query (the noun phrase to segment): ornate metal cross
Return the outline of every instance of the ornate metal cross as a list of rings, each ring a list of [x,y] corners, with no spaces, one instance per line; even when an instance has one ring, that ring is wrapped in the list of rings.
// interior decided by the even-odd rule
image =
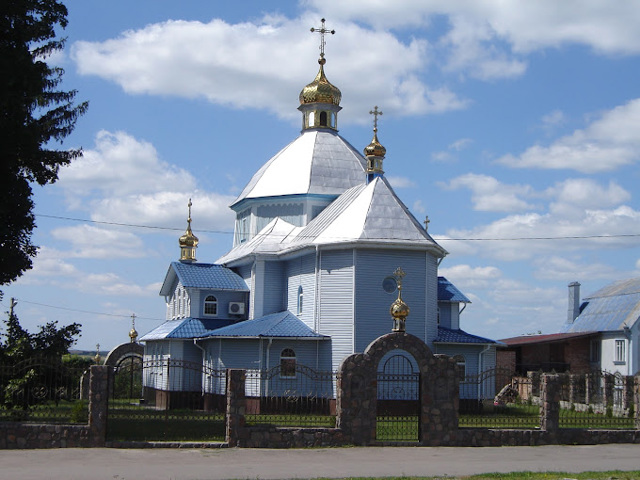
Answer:
[[[396,280],[398,285],[398,289],[401,290],[402,286],[402,280],[403,278],[406,274],[402,269],[401,267],[397,267],[397,268],[394,272],[393,276],[394,276]]]
[[[321,53],[320,54],[320,58],[324,58],[325,53],[324,55],[325,37],[324,39],[325,34],[329,33],[333,35],[334,33],[335,35],[335,30],[329,30],[325,28],[325,19],[323,18],[322,17],[321,22],[322,25],[320,29],[312,27],[310,30],[311,32],[315,32],[319,33],[321,37],[320,48]]]
[[[428,227],[430,222],[430,220],[428,216],[426,216],[424,222],[423,222],[425,226],[425,231],[428,231]]]
[[[374,106],[374,110],[373,110],[368,113],[374,115],[374,131],[378,132],[377,131],[377,126],[378,116],[384,115],[383,114],[383,112],[378,110],[378,106]]]

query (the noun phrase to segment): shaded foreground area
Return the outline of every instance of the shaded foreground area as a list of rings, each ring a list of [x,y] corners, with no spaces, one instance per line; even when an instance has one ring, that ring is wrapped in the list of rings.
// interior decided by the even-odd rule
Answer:
[[[565,472],[570,476],[549,478],[581,478],[570,474],[578,472],[636,471],[630,478],[637,478],[639,445],[614,445],[571,446],[459,448],[447,447],[367,447],[275,450],[271,449],[111,449],[107,448],[24,450],[0,451],[0,479],[40,480],[44,478],[85,479],[109,479],[116,478],[192,480],[242,478],[280,479],[285,478],[353,478],[414,477],[451,478],[496,472],[501,473],[531,471],[536,472],[558,471]],[[485,478],[500,478],[494,474]],[[524,477],[532,479],[543,477]]]

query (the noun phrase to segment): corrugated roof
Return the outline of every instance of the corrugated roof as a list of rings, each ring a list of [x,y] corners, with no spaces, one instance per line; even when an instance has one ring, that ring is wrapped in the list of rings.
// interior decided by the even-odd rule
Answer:
[[[184,339],[201,337],[217,329],[230,325],[233,320],[211,319],[199,319],[191,317],[182,319],[170,320],[160,325],[150,332],[142,336],[139,341],[169,339]]]
[[[249,290],[244,280],[234,272],[223,265],[204,263],[185,263],[176,261],[171,263],[166,277],[159,295],[169,295],[172,282],[172,276],[174,273],[185,288],[203,288],[219,290],[228,290],[248,292]]]
[[[438,326],[438,335],[434,343],[448,343],[471,344],[496,344],[499,342],[482,337],[470,334],[460,329],[455,330]]]
[[[294,315],[291,312],[283,311],[258,318],[237,323],[217,330],[206,335],[207,338],[218,337],[289,337],[317,339],[330,338],[315,332]]]
[[[362,182],[365,177],[366,160],[357,150],[335,132],[329,131],[305,130],[299,137],[280,151],[257,171],[234,202],[233,206],[246,199],[289,195],[312,194],[339,195],[349,188]]]
[[[444,277],[438,277],[438,301],[451,302],[471,303],[472,302],[449,281]]]
[[[614,331],[621,330],[627,327],[632,328],[640,318],[640,278],[636,278],[614,282],[601,289],[585,298],[579,316],[570,324],[565,324],[563,328],[564,332]]]
[[[550,343],[564,341],[572,339],[590,336],[595,334],[598,332],[586,332],[582,333],[562,333],[539,335],[530,335],[514,337],[498,340],[508,346],[516,346],[543,343]]]

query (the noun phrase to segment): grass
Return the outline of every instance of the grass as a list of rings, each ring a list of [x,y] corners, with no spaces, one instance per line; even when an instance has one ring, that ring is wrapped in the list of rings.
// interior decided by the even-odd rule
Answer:
[[[81,400],[69,401],[61,400],[56,403],[51,401],[41,404],[31,406],[26,410],[16,408],[12,409],[0,408],[0,421],[16,421],[33,423],[80,424],[86,424],[88,420],[88,402]]]

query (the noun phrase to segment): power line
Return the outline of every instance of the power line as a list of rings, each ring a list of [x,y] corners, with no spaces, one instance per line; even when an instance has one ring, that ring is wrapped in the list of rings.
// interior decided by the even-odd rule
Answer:
[[[83,310],[66,307],[57,306],[48,304],[30,301],[18,298],[14,299],[21,303],[36,305],[44,307],[51,308],[59,310],[81,313],[104,316],[122,318],[130,318],[130,315],[124,314],[116,314]],[[136,319],[152,320],[157,321],[164,321],[165,319],[154,318],[152,317],[144,317],[136,315]]]
[[[640,237],[640,233],[630,234],[608,234],[586,235],[562,236],[518,237],[450,237],[432,236],[433,239],[439,241],[506,241],[565,240],[598,239],[633,238]],[[39,217],[98,224],[136,228],[142,228],[158,230],[177,231],[181,231],[185,229],[181,228],[144,225],[116,222],[111,222],[42,214],[34,214]],[[218,230],[197,229],[199,232],[231,235],[235,232]],[[346,239],[350,237],[330,237],[334,240]],[[396,238],[397,240],[414,240],[410,238]],[[265,234],[261,236],[271,236],[277,238],[277,235]],[[370,237],[367,240],[384,240]],[[281,235],[280,238],[285,238],[289,235]],[[257,234],[252,239],[262,235]]]

